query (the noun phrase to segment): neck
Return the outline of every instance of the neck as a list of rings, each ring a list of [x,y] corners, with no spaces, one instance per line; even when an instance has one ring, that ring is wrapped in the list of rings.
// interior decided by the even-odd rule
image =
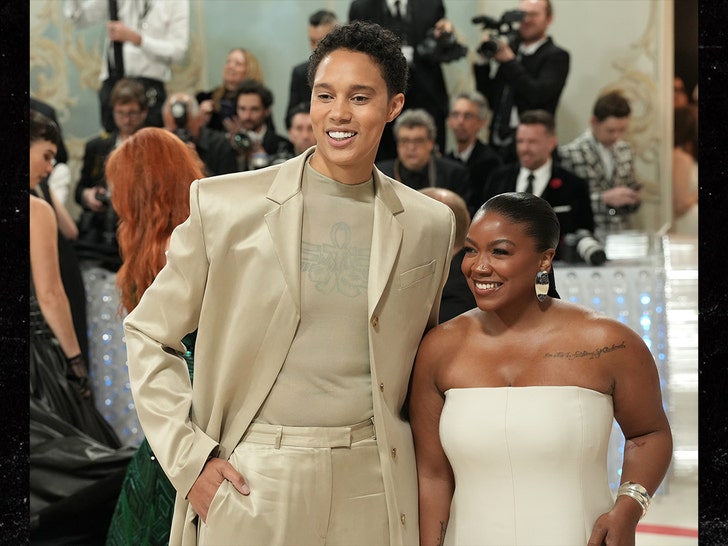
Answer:
[[[475,139],[471,139],[473,140],[465,141],[458,141],[456,145],[458,153],[461,153],[466,150],[475,143]]]

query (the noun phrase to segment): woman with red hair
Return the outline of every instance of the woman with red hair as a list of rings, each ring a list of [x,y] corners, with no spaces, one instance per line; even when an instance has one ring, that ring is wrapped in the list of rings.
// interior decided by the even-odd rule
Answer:
[[[106,177],[112,189],[112,204],[119,218],[117,238],[123,262],[116,276],[116,283],[120,291],[121,303],[127,312],[135,308],[144,293],[166,262],[165,255],[173,229],[189,216],[189,187],[193,180],[203,177],[190,152],[182,141],[172,133],[162,129],[150,127],[141,129],[112,153],[106,164]],[[144,440],[130,463],[107,537],[107,544],[143,544],[147,545],[168,544],[175,491],[161,469],[148,443]],[[191,379],[195,333],[190,333],[182,341]]]

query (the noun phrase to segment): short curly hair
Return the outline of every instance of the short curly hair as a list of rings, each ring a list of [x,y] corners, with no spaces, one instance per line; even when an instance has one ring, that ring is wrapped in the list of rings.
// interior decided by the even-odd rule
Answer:
[[[357,21],[336,27],[323,38],[309,59],[308,78],[309,87],[313,88],[314,78],[319,65],[324,58],[335,50],[343,49],[366,54],[380,66],[381,74],[387,86],[388,94],[390,98],[395,95],[406,91],[408,80],[408,69],[407,62],[401,50],[400,40],[394,33],[374,23]]]

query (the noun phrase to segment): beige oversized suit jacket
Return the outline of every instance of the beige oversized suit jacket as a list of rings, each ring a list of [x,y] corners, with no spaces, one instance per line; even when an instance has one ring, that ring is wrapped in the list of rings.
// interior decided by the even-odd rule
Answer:
[[[228,459],[268,394],[284,362],[299,323],[302,204],[301,181],[306,159],[316,148],[278,166],[195,181],[190,188],[190,217],[173,232],[165,267],[124,322],[132,391],[141,423],[153,451],[177,491],[170,544],[196,544],[195,514],[185,498],[211,453]],[[400,416],[417,347],[425,330],[436,323],[440,295],[448,273],[455,224],[449,208],[383,175],[374,169],[374,219],[368,288],[369,343],[374,413],[388,509],[391,545],[418,544],[417,478],[410,426]],[[196,329],[194,386],[191,386],[180,339]]]

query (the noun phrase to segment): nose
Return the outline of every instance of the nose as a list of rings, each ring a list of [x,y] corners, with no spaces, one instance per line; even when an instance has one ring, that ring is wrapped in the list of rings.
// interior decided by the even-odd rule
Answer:
[[[482,274],[488,274],[492,271],[489,262],[486,258],[480,257],[474,265],[474,270]]]
[[[334,121],[340,122],[349,120],[351,116],[348,99],[346,97],[340,98],[337,97],[331,104],[330,114],[330,118]]]

